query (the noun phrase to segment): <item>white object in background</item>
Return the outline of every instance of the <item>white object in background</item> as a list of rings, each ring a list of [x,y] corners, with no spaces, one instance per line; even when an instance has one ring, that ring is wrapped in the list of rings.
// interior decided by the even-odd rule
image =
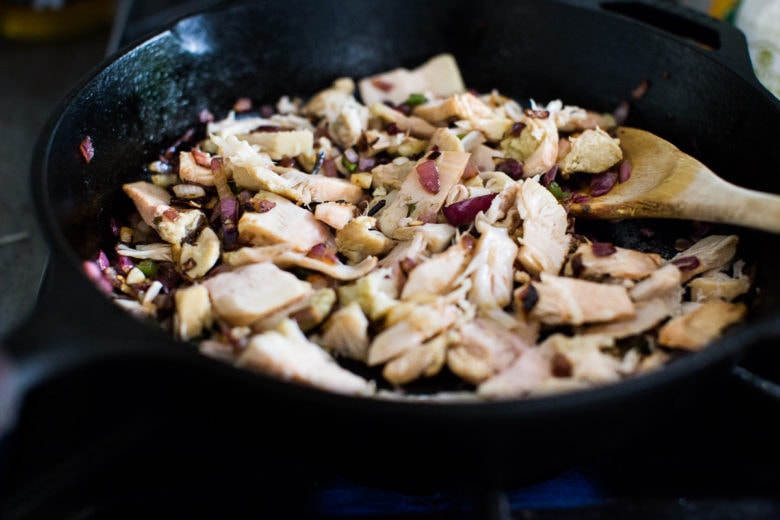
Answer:
[[[748,43],[751,60],[758,79],[776,96],[780,98],[780,0],[743,0],[740,4],[735,17],[735,24],[745,35]]]

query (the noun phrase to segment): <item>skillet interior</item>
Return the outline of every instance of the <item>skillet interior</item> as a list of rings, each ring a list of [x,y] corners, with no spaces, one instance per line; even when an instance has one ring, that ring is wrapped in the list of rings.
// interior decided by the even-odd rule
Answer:
[[[128,207],[119,185],[138,178],[141,166],[194,124],[202,107],[222,117],[238,97],[248,96],[257,102],[272,102],[284,94],[308,96],[342,75],[357,77],[400,66],[413,67],[438,52],[452,52],[457,58],[467,85],[481,91],[493,88],[520,99],[534,98],[542,103],[558,97],[566,102],[610,112],[623,100],[631,101],[629,124],[651,130],[675,142],[733,182],[756,189],[778,192],[780,178],[765,173],[765,150],[772,149],[780,123],[780,105],[764,91],[722,63],[714,52],[622,17],[555,2],[507,1],[471,2],[456,0],[374,2],[346,1],[326,3],[292,0],[241,7],[239,12],[218,12],[190,18],[98,68],[64,103],[52,122],[51,134],[43,136],[33,173],[35,192],[57,262],[72,273],[99,248],[114,244],[108,232],[108,218]],[[274,394],[274,404],[263,398],[264,424],[295,405],[297,428],[313,428],[325,420],[337,422],[324,437],[330,440],[349,438],[350,453],[368,457],[360,462],[332,459],[359,472],[364,465],[401,469],[418,460],[427,459],[426,469],[416,468],[406,484],[422,485],[431,477],[447,479],[488,469],[499,478],[523,479],[565,464],[592,447],[592,441],[612,429],[618,413],[626,437],[682,398],[681,388],[703,386],[712,369],[739,355],[745,338],[736,338],[663,373],[578,395],[536,401],[470,406],[436,406],[367,402],[327,395],[213,367],[211,362],[187,359],[206,368],[224,388],[256,388],[256,396]],[[768,271],[778,247],[777,237],[741,231],[747,255],[766,266],[757,274],[763,295],[755,301],[754,317],[773,317],[777,311],[778,278]],[[144,327],[101,301],[92,316],[70,325],[88,330],[95,319],[106,320],[115,331]],[[95,158],[86,165],[79,152],[79,142],[88,134],[95,144]],[[645,79],[651,83],[646,95],[634,101],[629,94]],[[516,449],[522,442],[542,443],[536,454]],[[77,276],[80,290],[96,292],[83,277]],[[155,331],[143,330],[137,336],[155,338]],[[123,333],[106,340],[122,343]],[[220,412],[233,410],[221,403]],[[437,438],[434,449],[426,442]],[[447,455],[457,449],[460,457]]]

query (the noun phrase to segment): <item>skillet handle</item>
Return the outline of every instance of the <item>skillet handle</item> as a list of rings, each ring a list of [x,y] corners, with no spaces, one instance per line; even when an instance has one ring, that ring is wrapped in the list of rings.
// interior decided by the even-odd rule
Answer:
[[[67,263],[52,257],[48,262],[44,279],[33,310],[21,324],[0,340],[0,439],[13,429],[26,396],[33,390],[49,380],[79,369],[122,357],[144,356],[157,359],[178,353],[180,349],[163,348],[163,333],[141,323],[107,299],[90,282]]]
[[[779,402],[780,404],[780,384],[762,376],[741,365],[735,365],[732,370],[731,375],[741,383]]]
[[[748,388],[774,400],[780,404],[780,321],[775,317],[751,327],[751,333],[746,342],[750,351],[742,360],[732,367],[730,375],[739,383]],[[771,375],[767,375],[767,371],[773,371]]]
[[[593,9],[629,18],[643,24],[652,26],[676,38],[702,52],[706,52],[716,61],[738,74],[747,81],[762,88],[764,87],[758,80],[753,69],[745,36],[738,28],[731,24],[673,1],[647,0],[588,0],[584,2],[577,0],[573,4],[579,5],[588,4]]]

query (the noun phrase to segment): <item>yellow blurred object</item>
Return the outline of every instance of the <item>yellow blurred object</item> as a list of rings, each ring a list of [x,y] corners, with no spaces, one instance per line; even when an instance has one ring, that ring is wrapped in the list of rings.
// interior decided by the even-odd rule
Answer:
[[[732,17],[738,6],[740,0],[712,0],[709,7],[708,12],[711,16],[723,20]]]
[[[10,39],[35,41],[60,39],[83,34],[110,24],[115,12],[115,0],[4,0],[0,0],[0,37]]]
[[[748,44],[751,60],[758,79],[776,96],[780,99],[780,0],[743,0],[736,14],[735,24],[745,35]]]

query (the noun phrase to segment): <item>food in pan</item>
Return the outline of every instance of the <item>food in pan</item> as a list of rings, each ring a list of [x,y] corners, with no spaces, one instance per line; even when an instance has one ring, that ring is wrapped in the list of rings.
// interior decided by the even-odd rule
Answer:
[[[356,81],[345,77],[307,99],[283,97],[273,106],[252,107],[252,101],[242,98],[223,119],[202,111],[201,126],[178,141],[122,188],[137,210],[111,220],[117,247],[85,262],[87,273],[123,308],[156,323],[203,353],[247,369],[339,393],[377,397],[492,400],[535,396],[608,384],[658,368],[689,352],[700,350],[746,316],[745,296],[751,289],[750,268],[738,257],[738,237],[695,222],[677,227],[681,235],[661,246],[652,226],[638,227],[638,247],[623,245],[567,214],[567,203],[601,195],[617,183],[631,182],[631,169],[613,132],[619,123],[616,116],[554,101],[522,103],[496,91],[480,93],[466,89],[454,58],[445,53],[411,70],[401,68]]]

